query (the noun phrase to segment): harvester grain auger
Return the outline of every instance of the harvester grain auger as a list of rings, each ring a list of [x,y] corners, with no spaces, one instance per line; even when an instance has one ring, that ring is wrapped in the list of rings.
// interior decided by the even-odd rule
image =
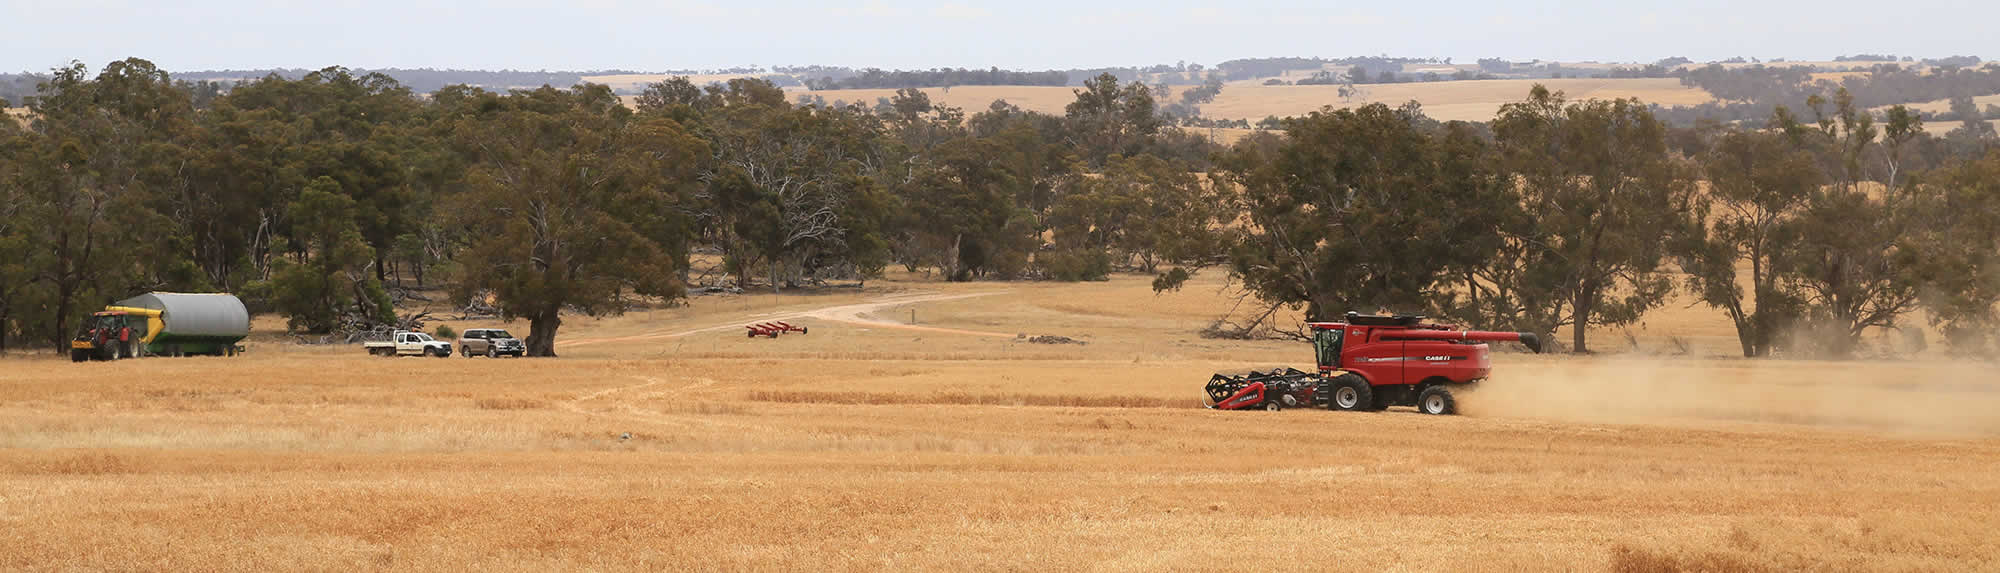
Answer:
[[[1484,379],[1492,372],[1487,342],[1519,342],[1532,352],[1541,352],[1540,338],[1533,333],[1466,330],[1423,322],[1424,317],[1412,315],[1381,316],[1347,313],[1344,322],[1310,322],[1319,371],[1310,374],[1290,368],[1239,375],[1214,374],[1205,389],[1214,409],[1277,409],[1310,403],[1334,410],[1378,411],[1391,406],[1413,406],[1423,413],[1442,415],[1456,413],[1456,401],[1452,393]]]

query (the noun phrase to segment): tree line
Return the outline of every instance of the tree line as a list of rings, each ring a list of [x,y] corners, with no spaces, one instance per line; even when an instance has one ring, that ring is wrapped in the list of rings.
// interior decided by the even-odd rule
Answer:
[[[133,293],[155,290],[237,291],[257,310],[281,313],[294,332],[320,334],[363,330],[397,322],[396,303],[426,285],[448,287],[456,300],[490,302],[502,316],[530,322],[530,353],[550,355],[564,314],[616,314],[631,305],[672,301],[691,285],[781,289],[876,275],[890,263],[934,272],[948,280],[1051,277],[1099,280],[1114,269],[1170,264],[1189,256],[1178,229],[1203,237],[1217,221],[1207,215],[1219,204],[1198,181],[1215,149],[1208,139],[1166,127],[1148,88],[1106,76],[1087,82],[1063,116],[1032,113],[1001,102],[977,113],[933,103],[919,90],[901,90],[886,107],[795,105],[769,81],[746,78],[701,87],[682,77],[649,86],[630,108],[603,85],[494,92],[461,84],[422,96],[386,75],[330,67],[294,78],[273,75],[235,85],[198,105],[198,90],[141,59],[114,62],[93,76],[81,63],[54,71],[26,101],[27,119],[0,121],[0,345],[60,346],[86,311]],[[714,255],[722,264],[701,271],[689,262],[695,255]]]
[[[1309,317],[1328,318],[1348,309],[1422,312],[1492,328],[1548,333],[1567,326],[1571,351],[1588,352],[1588,327],[1632,325],[1681,290],[1731,318],[1744,355],[1851,355],[1870,329],[1932,326],[1957,348],[1987,351],[2000,292],[2000,151],[1989,134],[1972,146],[1953,146],[1924,134],[1918,114],[1897,105],[1877,119],[1842,90],[1829,99],[1811,96],[1799,113],[1781,106],[1759,127],[1711,123],[1691,128],[1672,128],[1636,99],[1572,101],[1538,86],[1526,100],[1505,105],[1490,124],[1435,123],[1414,106],[1326,110],[1282,121],[1283,135],[1255,134],[1219,159],[1221,177],[1240,192],[1249,223],[1232,243],[1228,268],[1271,307],[1304,307]],[[1927,311],[1928,325],[1907,324],[1918,309]]]
[[[470,85],[501,89],[513,86],[574,85],[587,76],[656,73],[624,70],[562,71],[471,70],[420,68],[381,68],[370,70],[353,70],[354,74],[379,73],[394,79],[401,85],[418,93],[428,93],[454,85]],[[228,70],[206,70],[174,73],[176,80],[197,84],[231,85],[241,81],[276,75],[295,80],[318,70],[293,68],[289,69]],[[35,94],[37,85],[50,79],[49,74],[0,74],[0,99],[18,103]],[[761,73],[762,69],[748,70],[738,69],[708,73]],[[663,73],[689,75],[705,72],[692,70],[682,70]],[[206,102],[196,101],[198,107],[206,107]]]
[[[929,70],[901,70],[891,71],[874,68],[864,69],[842,78],[825,75],[819,78],[804,80],[804,86],[816,90],[927,87],[936,87],[970,85],[1003,85],[1058,86],[1069,85],[1069,73],[1055,70],[1036,72],[1002,70],[995,67],[985,70],[954,68],[941,68]]]
[[[1895,64],[1876,64],[1860,73],[1833,79],[1814,77],[1815,69],[1807,66],[1756,65],[1736,68],[1712,65],[1677,71],[1683,85],[1700,88],[1715,96],[1719,101],[1661,111],[1662,115],[1676,125],[1691,125],[1702,120],[1755,122],[1765,120],[1778,106],[1795,106],[1812,96],[1828,97],[1837,90],[1844,90],[1864,108],[1943,100],[2000,93],[2000,64],[1988,64],[1979,68],[1948,66],[1936,66],[1922,69]],[[1924,119],[1963,119],[1955,113],[1949,118],[1928,116]]]
[[[236,291],[257,310],[280,313],[295,333],[353,332],[396,323],[398,301],[436,290],[529,323],[529,353],[550,356],[564,316],[616,314],[635,305],[670,303],[694,288],[794,289],[877,276],[891,265],[949,280],[1101,280],[1116,272],[1150,273],[1158,290],[1175,289],[1196,272],[1226,272],[1270,309],[1294,306],[1319,319],[1351,310],[1425,312],[1487,327],[1537,331],[1634,323],[1676,291],[1692,292],[1736,323],[1748,356],[1782,350],[1847,353],[1864,330],[1894,325],[1921,308],[1958,344],[1983,345],[1995,297],[2000,157],[1923,135],[1920,116],[1900,107],[1877,119],[1846,94],[1776,110],[1764,126],[1670,127],[1638,100],[1574,101],[1540,88],[1487,123],[1433,122],[1414,104],[1314,111],[1224,148],[1170,124],[1151,87],[1104,74],[1085,82],[1061,115],[1034,113],[999,101],[972,114],[903,88],[885,106],[794,104],[779,86],[753,77],[703,86],[680,77],[648,86],[630,107],[603,85],[499,91],[452,85],[423,97],[386,75],[330,67],[295,78],[271,75],[208,95],[143,61],[116,61],[92,77],[81,64],[56,70],[35,89],[25,121],[0,121],[0,345],[61,346],[84,313],[114,299],[149,290]],[[1572,350],[1588,351],[1587,329],[1573,329]]]

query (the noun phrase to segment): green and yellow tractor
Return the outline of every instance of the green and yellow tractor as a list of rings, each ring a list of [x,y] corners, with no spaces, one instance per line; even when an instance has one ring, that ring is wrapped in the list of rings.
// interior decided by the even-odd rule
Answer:
[[[184,356],[197,355],[232,356],[243,349],[237,345],[249,332],[249,314],[240,299],[228,294],[151,293],[120,301],[88,317],[77,337],[72,340],[70,353],[73,361],[112,360],[145,356]]]

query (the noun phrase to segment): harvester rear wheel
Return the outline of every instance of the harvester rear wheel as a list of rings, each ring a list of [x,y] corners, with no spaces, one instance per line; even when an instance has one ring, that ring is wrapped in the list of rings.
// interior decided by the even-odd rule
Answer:
[[[1454,398],[1448,388],[1440,385],[1427,388],[1418,397],[1417,406],[1420,412],[1433,415],[1445,415],[1454,414],[1456,410]]]
[[[1267,400],[1262,407],[1265,410],[1274,412],[1283,410],[1283,405],[1279,402],[1275,400]]]
[[[1341,411],[1360,411],[1369,409],[1373,403],[1372,389],[1366,380],[1352,374],[1346,374],[1335,378],[1328,383],[1327,405],[1329,409]]]

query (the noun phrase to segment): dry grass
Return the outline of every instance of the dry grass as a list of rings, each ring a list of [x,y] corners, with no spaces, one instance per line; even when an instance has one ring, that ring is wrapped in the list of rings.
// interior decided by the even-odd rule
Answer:
[[[1061,86],[958,86],[950,88],[922,88],[933,103],[964,108],[968,114],[986,111],[995,100],[1004,100],[1023,109],[1062,116],[1066,106],[1076,100],[1075,91],[1081,88]],[[821,97],[830,103],[840,101],[873,105],[881,98],[894,98],[898,89],[845,89],[839,90],[793,91],[794,96],[808,94]]]
[[[1243,119],[1254,122],[1273,115],[1281,117],[1300,115],[1330,105],[1339,108],[1380,102],[1393,106],[1412,100],[1422,103],[1427,114],[1438,120],[1490,121],[1502,104],[1526,99],[1531,86],[1540,83],[1577,99],[1637,97],[1646,102],[1669,106],[1696,105],[1713,100],[1705,90],[1681,86],[1676,79],[1643,78],[1639,79],[1579,79],[1495,80],[1361,85],[1361,96],[1343,99],[1339,95],[1339,86],[1264,86],[1261,81],[1233,82],[1214,101],[1201,106],[1204,117],[1219,119]],[[961,107],[972,113],[985,110],[995,99],[1003,99],[1024,109],[1059,115],[1075,98],[1072,87],[1010,86],[962,86],[949,89],[929,88],[923,90],[934,102]],[[827,100],[872,104],[879,98],[892,97],[896,90],[830,90],[810,92]],[[1181,87],[1166,95],[1166,99],[1177,98]]]
[[[1933,136],[1937,137],[1941,137],[1960,127],[1963,123],[1955,121],[1936,121],[1923,124],[1924,131]],[[1987,120],[1988,123],[2000,130],[2000,120]]]
[[[1945,99],[1904,105],[1914,111],[1933,113],[1945,113],[1950,111],[1950,99]],[[1975,105],[1983,114],[1987,105],[2000,105],[2000,94],[1976,96],[1972,98]],[[1878,112],[1886,110],[1890,106],[1881,106],[1870,110]],[[1940,122],[1955,126],[1958,122]]]
[[[1413,100],[1422,103],[1426,115],[1439,120],[1487,121],[1493,119],[1502,104],[1525,100],[1532,86],[1539,83],[1576,99],[1607,99],[1636,97],[1646,102],[1667,106],[1695,105],[1711,101],[1713,97],[1703,90],[1681,86],[1675,78],[1642,78],[1638,79],[1581,79],[1491,80],[1359,85],[1359,97],[1344,99],[1339,96],[1340,86],[1285,86],[1239,85],[1227,87],[1212,103],[1201,106],[1204,117],[1257,120],[1274,115],[1279,117],[1301,115],[1324,106],[1344,107],[1378,103],[1394,106]]]
[[[1950,103],[1948,99],[1908,104],[1904,104],[1914,111],[1930,113],[1944,113],[1950,111]],[[1962,125],[1960,121],[1931,121],[1924,124],[1924,130],[1932,136],[1942,136]],[[1974,104],[1982,114],[1988,105],[2000,105],[2000,94],[1973,96]],[[1885,112],[1889,106],[1880,106],[1870,110],[1877,113]],[[1988,122],[2000,128],[2000,120],[1990,120]]]
[[[695,86],[702,86],[712,83],[721,83],[734,79],[750,77],[759,77],[764,74],[614,74],[608,75],[582,76],[580,81],[605,85],[615,90],[636,92],[650,85],[676,77],[687,77]]]
[[[1890,60],[1867,60],[1865,61],[1817,61],[1753,62],[1721,64],[1726,68],[1734,69],[1761,66],[1777,68],[1796,67],[1809,67],[1821,70],[1830,70],[1833,72],[1820,72],[1827,73],[1846,71],[1865,71],[1875,66],[1885,64],[1893,64],[1902,66],[1906,68],[1913,67],[1913,63]],[[1702,67],[1709,65],[1704,63],[1695,63],[1681,66],[1690,69]],[[1564,62],[1563,66],[1567,68],[1570,64]]]
[[[895,276],[854,294],[699,297],[688,307],[566,322],[562,360],[370,358],[349,347],[298,347],[261,332],[246,357],[165,359],[75,365],[51,356],[11,356],[0,367],[0,569],[1012,570],[1618,570],[1623,571],[1980,570],[2000,565],[1987,531],[2000,517],[2000,385],[1990,364],[1749,362],[1718,357],[1497,357],[1501,374],[1464,400],[1470,415],[1213,412],[1193,406],[1208,372],[1305,363],[1310,354],[1297,343],[1213,341],[1193,334],[1228,304],[1210,274],[1178,293],[1152,296],[1142,276],[1088,284],[945,284]],[[809,317],[810,335],[755,340],[716,325],[930,291],[988,295]],[[1727,333],[1704,311],[1673,308],[1636,337],[1642,349],[1669,335],[1705,339]],[[1003,333],[1058,334],[1091,341],[1087,346],[1040,346],[1004,338],[914,330],[869,321],[906,321],[913,307],[920,326]]]

